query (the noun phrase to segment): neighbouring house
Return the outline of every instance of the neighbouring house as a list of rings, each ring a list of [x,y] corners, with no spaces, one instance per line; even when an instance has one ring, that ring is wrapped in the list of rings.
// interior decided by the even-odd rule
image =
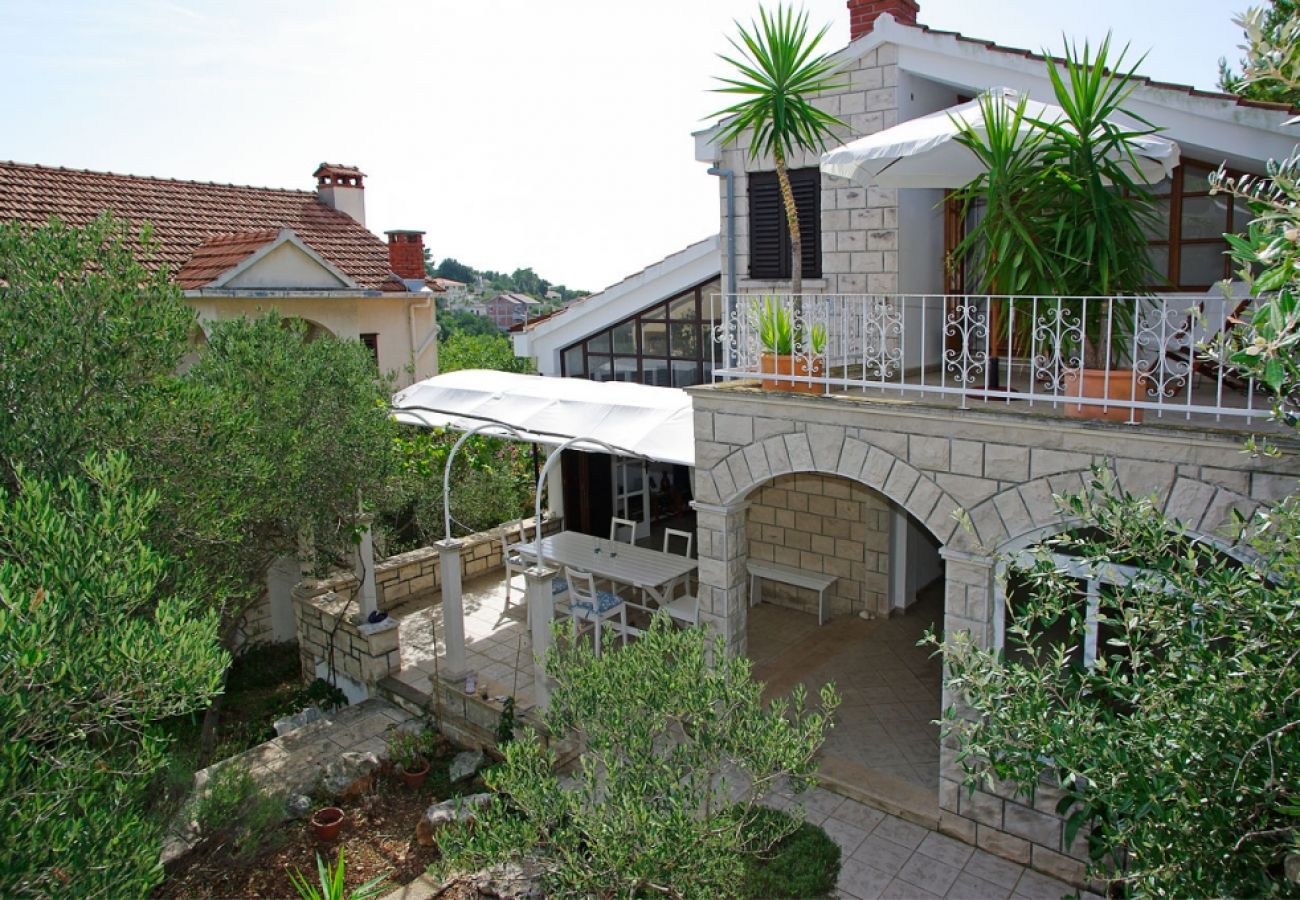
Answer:
[[[1275,436],[1293,451],[1275,459],[1242,454],[1246,434],[1270,427],[1267,398],[1196,356],[1196,342],[1213,338],[1246,297],[1215,287],[1231,274],[1221,233],[1243,229],[1249,211],[1210,191],[1205,176],[1218,167],[1263,174],[1267,159],[1287,156],[1298,138],[1282,124],[1296,111],[1178,85],[1140,80],[1127,105],[1180,145],[1182,164],[1156,188],[1162,223],[1150,233],[1149,254],[1166,280],[1135,305],[1124,358],[1144,377],[1137,395],[1095,403],[1120,421],[1079,417],[1085,406],[1067,401],[1064,377],[1079,366],[1057,329],[1074,327],[1063,303],[980,298],[945,261],[966,226],[941,189],[868,187],[821,173],[814,153],[790,161],[803,235],[803,298],[791,298],[789,247],[773,164],[750,161],[745,144],[722,147],[716,125],[697,134],[696,157],[719,179],[721,296],[711,385],[691,388],[695,418],[695,497],[701,618],[770,681],[760,658],[776,660],[777,683],[852,683],[865,703],[845,707],[825,750],[824,778],[1002,856],[1080,884],[1086,851],[1082,836],[1067,844],[1050,785],[1032,799],[997,788],[967,793],[952,747],[941,747],[936,721],[952,701],[940,663],[914,644],[927,627],[945,635],[965,630],[986,646],[1000,647],[1007,593],[1003,560],[1077,524],[1061,518],[1052,495],[1081,489],[1094,466],[1107,467],[1126,491],[1153,496],[1165,513],[1231,556],[1239,554],[1224,530],[1233,511],[1249,514],[1296,490],[1300,464],[1291,436]],[[835,56],[847,85],[815,101],[847,123],[846,143],[1004,86],[1050,100],[1045,57],[918,25],[916,0],[849,0],[852,42]],[[779,390],[760,389],[777,362],[764,360],[755,322],[767,298],[825,340]],[[829,625],[797,631],[788,616],[817,609],[817,591],[768,579],[755,607],[752,572],[774,569],[836,578],[828,591]],[[1106,585],[1080,578],[1079,609],[1088,631],[1078,636],[1085,663],[1097,653],[1096,619]],[[541,366],[560,351],[562,373],[614,363],[613,346],[533,350]],[[995,340],[989,324],[1002,308],[1034,326]],[[526,340],[540,348],[545,322]]]
[[[437,373],[437,349],[434,298],[442,290],[425,277],[422,231],[389,231],[386,243],[365,227],[364,174],[354,167],[322,164],[315,171],[316,191],[226,185],[0,162],[0,219],[42,224],[52,217],[77,226],[107,211],[135,226],[150,222],[159,245],[157,262],[170,268],[175,282],[199,317],[194,342],[203,343],[205,323],[275,309],[285,316],[305,320],[310,332],[363,341],[370,349],[382,371],[394,373],[398,386]]]
[[[539,301],[523,293],[505,292],[496,295],[483,305],[485,315],[504,331],[508,331],[512,326],[526,322],[536,315],[535,310]]]
[[[466,283],[443,277],[435,277],[430,280],[435,289],[442,291],[447,301],[454,303],[462,301],[468,296],[468,287]]]
[[[540,374],[681,388],[709,382],[716,357],[712,335],[717,323],[719,285],[719,239],[716,235],[693,244],[603,290],[511,329],[515,355],[533,360]],[[560,482],[551,484],[551,512],[565,515],[566,527],[594,534],[607,534],[612,516],[637,522],[638,538],[645,538],[655,524],[672,520],[690,500],[690,475],[683,467],[597,453],[566,451],[561,459]]]

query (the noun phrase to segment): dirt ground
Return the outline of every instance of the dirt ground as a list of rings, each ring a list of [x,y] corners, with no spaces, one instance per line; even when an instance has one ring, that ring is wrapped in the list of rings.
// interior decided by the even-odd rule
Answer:
[[[299,870],[310,884],[317,884],[316,853],[333,865],[341,845],[345,852],[347,885],[351,889],[382,873],[393,890],[415,879],[439,856],[436,847],[420,846],[415,839],[415,825],[428,806],[441,799],[447,785],[430,778],[421,789],[408,789],[391,770],[378,772],[370,791],[355,799],[336,802],[348,817],[338,838],[331,842],[318,842],[307,820],[286,821],[255,857],[235,860],[222,846],[203,847],[177,861],[154,896],[160,898],[296,898],[289,872]]]

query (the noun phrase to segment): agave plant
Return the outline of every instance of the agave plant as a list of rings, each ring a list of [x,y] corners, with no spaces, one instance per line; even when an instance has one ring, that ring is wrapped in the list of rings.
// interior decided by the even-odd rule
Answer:
[[[827,331],[825,325],[818,323],[808,327],[806,340],[803,328],[794,324],[791,311],[781,304],[778,298],[769,295],[757,308],[756,327],[760,343],[766,352],[781,355],[792,355],[798,350],[810,351],[814,355],[824,355],[827,339]]]
[[[330,866],[316,853],[318,884],[309,883],[301,872],[296,870],[290,873],[290,881],[301,900],[372,900],[387,891],[386,876],[382,874],[348,892],[345,883],[345,865],[344,848],[339,846],[336,865]]]

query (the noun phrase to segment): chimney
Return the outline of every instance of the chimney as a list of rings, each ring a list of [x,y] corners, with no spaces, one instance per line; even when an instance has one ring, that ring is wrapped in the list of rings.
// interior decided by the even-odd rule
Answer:
[[[407,282],[417,281],[422,288],[426,276],[424,258],[423,231],[405,230],[394,230],[385,232],[388,238],[389,259],[391,271]]]
[[[898,24],[916,26],[919,9],[918,0],[848,0],[847,5],[850,12],[850,39],[855,40],[869,33],[873,28],[876,18],[883,13],[890,13]]]
[[[363,185],[364,173],[355,167],[322,163],[313,174],[317,181],[317,196],[319,201],[325,205],[348,215],[361,224],[365,225],[364,189]]]

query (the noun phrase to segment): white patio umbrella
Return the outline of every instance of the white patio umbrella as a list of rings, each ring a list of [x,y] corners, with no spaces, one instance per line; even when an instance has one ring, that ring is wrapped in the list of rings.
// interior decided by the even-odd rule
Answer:
[[[960,131],[956,122],[964,122],[977,131],[982,131],[983,117],[978,99],[904,122],[826,153],[821,158],[820,171],[852,180],[864,186],[935,188],[960,188],[983,173],[983,164],[970,150],[955,140]],[[1176,142],[1153,135],[1143,135],[1131,141],[1140,176],[1148,183],[1154,183],[1170,175],[1179,162],[1180,152]],[[1026,99],[1025,119],[1055,122],[1066,118],[1060,106]],[[988,94],[1014,110],[1021,96],[1015,89],[1002,87],[989,90]],[[1118,119],[1120,125],[1132,124]]]

